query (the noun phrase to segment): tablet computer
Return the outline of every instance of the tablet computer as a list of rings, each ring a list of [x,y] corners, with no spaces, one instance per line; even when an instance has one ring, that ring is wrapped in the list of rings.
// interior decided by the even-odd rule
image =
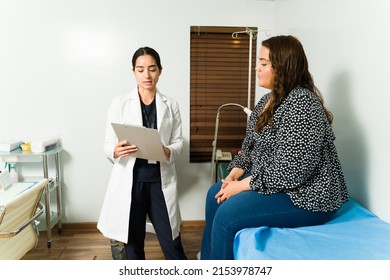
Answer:
[[[166,156],[165,156],[160,136],[157,130],[140,126],[128,124],[111,123],[112,126],[117,136],[119,141],[126,140],[130,144],[138,146],[138,151],[130,155],[132,157],[140,158],[149,160],[154,161],[167,162]]]

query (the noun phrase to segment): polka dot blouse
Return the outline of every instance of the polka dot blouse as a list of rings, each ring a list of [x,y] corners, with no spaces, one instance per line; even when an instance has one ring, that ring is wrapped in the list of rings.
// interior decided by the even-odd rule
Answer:
[[[287,193],[295,205],[306,210],[327,212],[337,210],[344,202],[348,201],[348,194],[342,169],[334,143],[335,136],[317,97],[308,90],[299,87],[294,89],[280,105],[273,116],[274,129],[272,130],[268,124],[258,134],[255,130],[257,117],[270,97],[269,93],[263,96],[254,109],[248,122],[246,135],[240,152],[229,165],[229,171],[235,166],[253,174],[249,185],[253,190],[265,195],[283,192]]]

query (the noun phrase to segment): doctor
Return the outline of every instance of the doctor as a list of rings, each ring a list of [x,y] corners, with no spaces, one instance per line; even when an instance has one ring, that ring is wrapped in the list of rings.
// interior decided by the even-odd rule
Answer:
[[[147,214],[153,225],[162,250],[166,259],[187,259],[182,246],[180,235],[180,228],[181,220],[177,196],[177,177],[174,162],[183,151],[183,144],[181,118],[178,103],[171,98],[162,94],[156,87],[162,70],[161,61],[159,55],[154,49],[147,47],[142,47],[135,52],[132,59],[133,72],[138,86],[130,93],[114,98],[108,110],[104,148],[106,154],[114,163],[98,223],[98,228],[106,237],[124,242],[127,259],[145,259],[144,244]],[[158,129],[160,134],[163,148],[168,162],[154,162],[129,156],[137,151],[137,147],[126,142],[118,140],[111,126],[111,122],[133,124]]]

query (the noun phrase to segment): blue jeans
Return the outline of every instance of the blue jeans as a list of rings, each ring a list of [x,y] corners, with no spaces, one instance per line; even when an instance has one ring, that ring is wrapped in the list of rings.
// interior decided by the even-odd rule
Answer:
[[[213,260],[234,259],[233,246],[235,236],[238,231],[245,228],[265,226],[272,227],[293,227],[308,226],[322,224],[330,220],[333,216],[335,212],[313,212],[296,207],[291,201],[288,195],[284,193],[280,193],[269,195],[263,195],[252,190],[242,192],[232,197],[218,205],[215,198],[216,193],[220,190],[222,183],[218,182],[209,189],[206,200],[206,220],[201,249],[201,260]],[[245,177],[251,174],[246,174]]]

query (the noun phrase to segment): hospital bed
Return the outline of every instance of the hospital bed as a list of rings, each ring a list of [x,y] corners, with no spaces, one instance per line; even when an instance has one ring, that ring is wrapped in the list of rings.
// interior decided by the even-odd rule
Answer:
[[[350,199],[337,213],[334,219],[324,225],[293,228],[271,228],[267,227],[247,228],[240,231],[236,234],[234,245],[234,258],[240,260],[334,260],[390,260],[390,224],[383,221],[365,208],[355,200]]]
[[[38,182],[24,183],[17,183],[0,192],[0,260],[13,260],[20,259],[28,252],[36,246],[38,241],[38,232],[36,226],[36,219],[43,213],[44,207],[40,201],[43,193],[48,185],[48,179],[44,179]]]
[[[324,225],[293,228],[270,228],[265,226],[252,228],[246,228],[238,232],[235,237],[234,244],[234,258],[240,260],[390,260],[390,224],[383,221],[360,204],[350,197],[350,201],[344,204],[338,211],[333,219]],[[227,171],[228,163],[223,162],[218,167],[217,171],[220,178],[225,178],[228,173]]]

